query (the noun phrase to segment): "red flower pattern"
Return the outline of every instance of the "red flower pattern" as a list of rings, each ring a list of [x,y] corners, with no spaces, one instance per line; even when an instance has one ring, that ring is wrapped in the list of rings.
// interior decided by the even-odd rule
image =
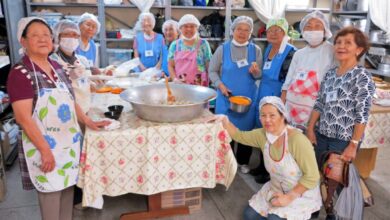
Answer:
[[[86,153],[84,152],[80,154],[80,163],[83,164],[85,163],[86,159]]]
[[[210,143],[212,140],[212,136],[209,134],[207,134],[204,139],[206,143]]]
[[[156,157],[155,155],[153,159],[155,163],[158,163],[159,159],[159,156],[157,154]]]
[[[191,161],[193,160],[193,155],[191,154],[190,153],[187,157],[188,160]]]
[[[168,178],[171,180],[175,178],[176,177],[176,173],[174,171],[170,171],[168,174]]]
[[[209,177],[209,173],[207,171],[203,171],[202,176],[204,179],[208,179]]]
[[[103,184],[107,185],[108,181],[108,177],[106,176],[102,176],[101,179],[100,179]]]
[[[218,139],[223,142],[227,141],[226,140],[226,136],[227,138],[225,131],[223,130],[224,131],[220,131],[218,134]]]
[[[119,165],[123,165],[125,162],[125,160],[121,158],[120,158],[118,162]]]
[[[175,136],[172,136],[170,139],[170,144],[172,145],[176,145],[177,144],[177,140]]]
[[[384,137],[381,137],[379,140],[379,144],[384,144],[385,140]]]
[[[143,184],[144,182],[143,176],[141,175],[140,174],[137,178],[137,183],[139,184]]]
[[[98,144],[98,148],[102,150],[106,147],[106,145],[104,141],[103,140],[99,140]]]
[[[143,144],[144,140],[144,137],[143,136],[139,136],[136,138],[136,142],[140,145]]]

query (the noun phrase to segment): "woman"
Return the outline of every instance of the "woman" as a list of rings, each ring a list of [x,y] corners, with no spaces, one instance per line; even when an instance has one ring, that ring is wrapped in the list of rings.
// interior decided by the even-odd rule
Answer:
[[[168,65],[168,52],[170,44],[178,38],[180,32],[178,22],[177,22],[173,20],[168,20],[163,23],[162,29],[165,39],[165,44],[163,48],[162,55],[162,69],[165,75],[167,76],[171,75],[169,74]]]
[[[278,19],[270,19],[266,26],[266,34],[268,43],[269,43],[265,50],[262,68],[262,75],[257,96],[255,105],[256,119],[259,119],[259,113],[258,104],[263,97],[268,96],[274,96],[281,97],[281,89],[284,82],[293,56],[296,50],[296,48],[287,42],[288,38],[287,34],[288,28],[288,21],[284,18],[280,18]],[[264,161],[260,159],[260,165],[256,168],[251,170],[252,175],[256,176],[255,181],[263,184],[269,180],[269,175],[266,170],[264,165]],[[256,127],[262,127],[260,120],[256,120]],[[261,151],[259,156],[262,157]]]
[[[215,113],[227,115],[234,125],[238,127],[242,130],[248,131],[254,128],[255,122],[255,105],[253,102],[248,113],[236,113],[229,110],[229,96],[234,95],[246,96],[254,100],[257,89],[255,82],[261,73],[259,67],[255,63],[261,64],[262,57],[261,50],[257,45],[249,42],[250,37],[253,30],[253,22],[252,18],[245,16],[239,16],[234,21],[231,27],[231,32],[233,39],[218,47],[211,60],[209,69],[210,79],[218,93]],[[248,164],[251,156],[252,148],[241,144],[237,144],[236,158],[242,172],[249,173],[249,168]]]
[[[20,156],[23,185],[24,189],[38,189],[38,196],[42,218],[46,220],[57,219],[72,219],[72,212],[73,188],[77,180],[80,151],[80,130],[77,120],[94,130],[98,130],[100,126],[106,126],[107,122],[94,122],[84,114],[79,106],[74,101],[74,96],[70,80],[61,68],[59,64],[49,58],[49,54],[53,51],[52,32],[49,26],[43,19],[35,17],[29,17],[20,19],[18,26],[18,39],[25,52],[25,56],[11,69],[7,83],[7,88],[16,120],[22,128],[22,144]]]
[[[91,74],[90,67],[88,62],[84,56],[77,55],[75,51],[79,45],[80,30],[76,24],[71,21],[67,20],[61,20],[54,28],[54,41],[58,46],[57,51],[51,55],[51,58],[56,61],[63,66],[69,74],[72,81],[72,86],[76,97],[76,101],[80,106],[85,114],[89,111],[91,103],[91,86],[90,82],[88,78]]]
[[[244,220],[259,219],[310,219],[312,213],[320,209],[321,205],[321,197],[319,189],[319,173],[312,146],[308,139],[299,131],[287,125],[288,117],[284,104],[279,97],[271,96],[267,96],[262,99],[259,104],[260,114],[260,118],[263,128],[246,132],[238,130],[227,118],[223,118],[223,125],[234,140],[243,144],[259,148],[263,151],[264,159],[267,170],[270,174],[270,181],[263,185],[259,192],[253,196],[244,212]]]
[[[212,56],[210,47],[207,41],[199,38],[198,30],[200,23],[194,15],[190,14],[186,14],[179,20],[179,27],[181,34],[181,39],[174,41],[169,48],[168,59],[169,64],[168,68],[170,73],[170,78],[175,81],[190,84],[206,86],[209,86],[209,80],[207,71],[211,57]]]
[[[308,45],[295,53],[290,66],[285,82],[282,87],[282,100],[284,100],[291,119],[291,124],[296,127],[302,130],[306,129],[307,123],[319,90],[321,82],[325,74],[334,64],[333,47],[326,39],[330,39],[332,35],[330,31],[328,21],[323,13],[319,11],[314,11],[303,18],[300,24],[300,29],[303,34],[303,38],[307,41]]]
[[[155,19],[153,14],[148,12],[144,12],[139,15],[138,21],[142,28],[142,32],[137,33],[136,37],[133,44],[134,56],[135,58],[139,57],[141,63],[135,71],[139,72],[144,71],[148,68],[156,67],[160,70],[162,58],[162,53],[164,45],[164,39],[162,35],[154,32],[153,29],[155,25]]]
[[[334,40],[335,56],[340,65],[328,71],[323,81],[308,124],[307,132],[307,136],[315,146],[317,162],[325,151],[336,151],[342,153],[342,158],[346,161],[350,161],[354,159],[360,142],[362,140],[364,131],[370,111],[372,97],[375,91],[375,87],[371,78],[371,74],[363,67],[358,64],[359,60],[369,48],[368,39],[360,30],[352,27],[342,29],[338,32]],[[318,121],[317,128],[314,127]]]
[[[75,53],[83,56],[86,57],[89,63],[89,66],[93,66],[97,67],[99,66],[98,59],[98,51],[95,43],[93,39],[94,36],[99,32],[100,28],[100,23],[96,17],[95,15],[86,12],[80,16],[78,24],[79,26],[81,35],[80,40],[80,44]]]

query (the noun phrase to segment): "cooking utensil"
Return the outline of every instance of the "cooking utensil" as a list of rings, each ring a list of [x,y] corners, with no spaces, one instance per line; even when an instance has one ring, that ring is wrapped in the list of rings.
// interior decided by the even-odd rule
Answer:
[[[120,114],[121,113],[122,113],[124,106],[122,105],[111,105],[113,106],[108,106],[108,110],[112,112],[116,112]]]
[[[116,112],[112,111],[109,111],[104,113],[105,117],[116,120],[118,120],[121,114],[121,113]]]
[[[165,80],[165,84],[167,91],[167,101],[168,103],[172,103],[175,102],[175,96],[172,95],[172,92],[169,86],[168,79],[169,78],[165,75],[164,74]]]
[[[249,109],[252,103],[252,101],[249,97],[243,96],[229,96],[229,100],[230,104],[229,109],[232,111],[239,113],[244,113],[248,112]],[[240,104],[233,101],[234,97],[235,98],[246,100],[249,104]]]
[[[191,120],[201,115],[204,110],[208,107],[208,102],[210,97],[215,96],[216,98],[216,91],[207,87],[184,84],[170,84],[170,88],[175,95],[177,102],[183,101],[190,102],[190,104],[174,105],[161,104],[167,100],[166,94],[166,86],[163,84],[155,84],[151,85],[140,86],[128,89],[121,93],[120,96],[123,100],[130,102],[136,115],[141,118],[146,120],[158,122],[179,122]]]

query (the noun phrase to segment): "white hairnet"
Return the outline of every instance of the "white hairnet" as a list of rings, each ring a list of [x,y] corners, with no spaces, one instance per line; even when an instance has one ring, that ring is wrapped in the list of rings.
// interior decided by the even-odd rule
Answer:
[[[262,98],[259,104],[259,108],[261,112],[261,108],[266,104],[270,104],[277,108],[282,114],[284,118],[288,121],[289,121],[289,118],[285,105],[281,99],[282,98],[280,98],[276,96],[267,96]]]
[[[79,19],[78,23],[79,27],[81,23],[82,24],[85,21],[90,19],[91,20],[95,22],[96,23],[97,29],[96,33],[99,33],[101,24],[100,23],[98,20],[96,16],[90,13],[86,12],[87,13],[82,14]]]
[[[249,25],[250,29],[250,35],[252,34],[253,30],[253,19],[247,16],[240,16],[236,18],[235,18],[231,26],[230,33],[230,35],[233,35],[233,33],[237,25],[242,23],[247,24]]]
[[[18,23],[17,36],[17,38],[20,44],[22,36],[22,35],[28,24],[35,20],[39,20],[42,21],[47,24],[47,23],[43,18],[37,17],[24,17],[26,18],[21,18]]]
[[[138,19],[138,23],[139,21],[142,28],[142,23],[144,19],[149,18],[151,22],[152,28],[153,29],[155,25],[155,18],[153,14],[149,12],[143,12],[139,15]]]
[[[195,24],[199,29],[200,24],[199,20],[193,15],[191,14],[187,14],[183,16],[182,16],[180,20],[179,21],[179,29],[182,25],[189,24]]]
[[[325,38],[328,39],[332,37],[332,34],[330,30],[329,22],[325,15],[325,14],[320,11],[313,11],[313,12],[308,14],[302,19],[300,23],[300,29],[302,34],[304,28],[307,24],[310,19],[315,18],[321,21],[323,24],[325,31]]]
[[[178,32],[176,33],[180,33],[179,26],[178,22],[173,20],[168,20],[164,22],[162,28],[163,33],[165,34],[165,29],[170,26],[171,26]]]
[[[70,20],[65,19],[58,22],[53,29],[54,41],[57,45],[59,42],[59,35],[62,33],[67,33],[74,32],[80,35],[80,31],[78,25]]]

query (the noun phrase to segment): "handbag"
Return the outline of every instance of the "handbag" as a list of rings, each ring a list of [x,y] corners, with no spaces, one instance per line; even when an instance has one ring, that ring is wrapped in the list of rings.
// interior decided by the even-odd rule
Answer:
[[[340,154],[336,152],[330,151],[328,151],[323,154],[321,158],[322,163],[321,170],[322,174],[328,179],[334,180],[335,181],[341,184],[345,187],[349,186],[348,185],[348,180],[349,174],[348,176],[349,168],[348,163],[342,160]]]

